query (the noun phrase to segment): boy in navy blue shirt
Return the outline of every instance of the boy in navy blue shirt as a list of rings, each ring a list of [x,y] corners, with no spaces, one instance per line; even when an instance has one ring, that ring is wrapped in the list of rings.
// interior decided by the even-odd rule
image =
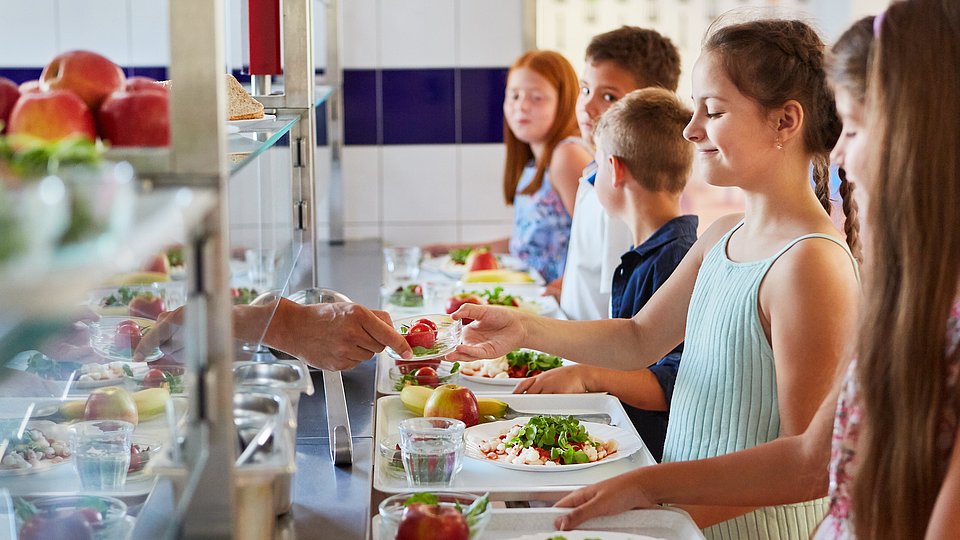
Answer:
[[[683,136],[683,130],[692,115],[672,91],[652,87],[631,92],[615,103],[603,114],[594,130],[597,170],[594,184],[600,204],[612,216],[625,222],[632,233],[634,248],[622,255],[620,264],[613,274],[611,313],[612,317],[633,318],[671,274],[696,240],[697,216],[681,215],[679,201],[692,165],[693,147]],[[609,392],[623,401],[630,417],[647,446],[658,462],[662,456],[670,401],[682,350],[682,344],[648,368],[627,372],[580,364],[544,372],[522,388],[528,393],[546,393]]]

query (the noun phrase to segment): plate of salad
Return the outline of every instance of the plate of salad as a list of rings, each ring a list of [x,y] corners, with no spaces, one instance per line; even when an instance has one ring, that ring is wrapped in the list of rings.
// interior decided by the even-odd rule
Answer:
[[[583,469],[626,458],[642,448],[643,444],[637,435],[615,426],[589,422],[582,422],[571,416],[534,416],[477,425],[469,428],[464,432],[465,456],[512,470],[539,472],[559,472]]]
[[[485,246],[476,246],[452,250],[445,255],[424,259],[421,264],[422,269],[440,273],[457,280],[470,269],[468,264],[471,253],[490,250]],[[520,259],[511,255],[497,252],[494,256],[496,261],[496,268],[512,270],[523,271],[527,269],[527,265]]]
[[[424,304],[423,290],[420,284],[399,285],[395,289],[382,288],[381,292],[384,306],[394,306],[402,308],[422,308]]]
[[[470,362],[462,362],[460,368],[461,377],[465,380],[491,385],[510,386],[516,385],[520,380],[535,376],[546,371],[567,365],[574,365],[574,363],[556,356],[529,349],[517,349],[500,358],[488,360],[478,360]]]

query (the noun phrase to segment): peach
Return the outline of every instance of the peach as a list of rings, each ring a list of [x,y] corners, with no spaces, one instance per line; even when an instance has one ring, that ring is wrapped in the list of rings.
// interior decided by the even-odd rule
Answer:
[[[124,86],[125,76],[119,67],[104,56],[88,51],[76,50],[63,53],[51,60],[41,73],[40,84],[42,89],[63,89],[73,91],[87,104],[91,111],[96,111],[107,97]]]

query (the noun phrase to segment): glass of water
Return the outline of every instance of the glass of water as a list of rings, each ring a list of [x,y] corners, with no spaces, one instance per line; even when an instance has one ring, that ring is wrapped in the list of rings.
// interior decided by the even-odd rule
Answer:
[[[383,248],[384,264],[384,282],[388,285],[395,285],[407,283],[414,281],[418,278],[420,270],[421,252],[420,248],[415,246],[395,246]]]
[[[401,422],[399,427],[401,456],[408,484],[412,486],[450,486],[455,475],[461,469],[461,458],[463,450],[463,435],[466,425],[461,421],[447,418],[427,417],[407,419]]]
[[[109,491],[124,487],[130,462],[131,438],[134,427],[130,422],[115,420],[95,420],[77,423],[72,428],[72,457],[83,489],[90,491]]]

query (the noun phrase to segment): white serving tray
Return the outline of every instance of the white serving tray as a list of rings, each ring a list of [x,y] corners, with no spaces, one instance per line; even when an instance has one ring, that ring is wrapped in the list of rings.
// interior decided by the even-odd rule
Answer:
[[[656,509],[633,510],[616,515],[592,519],[581,525],[580,530],[615,532],[641,535],[669,540],[701,540],[705,538],[688,514],[678,509],[658,508]],[[491,519],[479,540],[507,540],[526,535],[554,531],[554,518],[567,512],[567,509],[555,508],[506,509],[493,508],[491,515]],[[373,540],[388,540],[381,537],[379,527],[380,516],[374,516],[371,530]],[[563,531],[555,534],[564,535]]]
[[[656,464],[646,445],[630,457],[591,468],[566,472],[526,472],[509,470],[490,463],[464,457],[462,470],[458,473],[448,490],[482,494],[488,492],[494,500],[556,500],[580,487],[600,481],[643,466]],[[520,411],[562,414],[607,413],[611,416],[612,424],[640,437],[618,399],[608,394],[558,394],[554,395],[498,394],[494,396]],[[398,396],[386,396],[377,400],[375,432],[376,441],[389,436],[397,437],[399,421],[415,416],[405,409]],[[404,477],[388,473],[385,461],[377,454],[374,465],[373,488],[384,493],[398,493],[410,491],[427,491],[431,489],[408,486]]]

